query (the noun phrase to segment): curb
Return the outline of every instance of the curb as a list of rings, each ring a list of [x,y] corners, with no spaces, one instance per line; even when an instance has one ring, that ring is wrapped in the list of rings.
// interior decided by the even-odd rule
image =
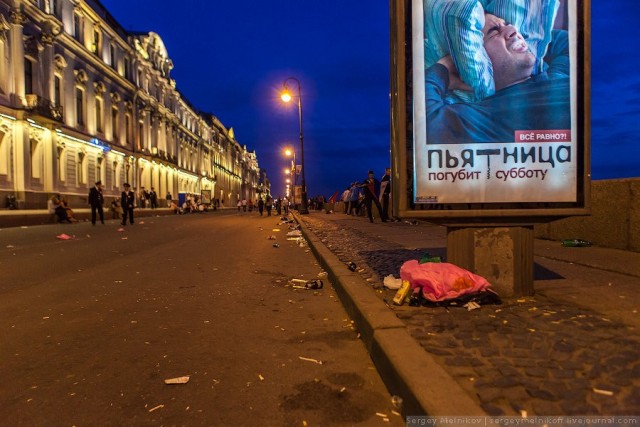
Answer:
[[[482,416],[487,415],[479,405],[411,336],[404,325],[370,289],[369,284],[359,275],[350,271],[313,233],[308,231],[296,212],[293,216],[299,224],[302,232],[312,252],[318,260],[322,268],[326,270],[335,290],[349,316],[353,319],[372,360],[391,394],[400,396],[403,400],[402,415],[453,415]]]

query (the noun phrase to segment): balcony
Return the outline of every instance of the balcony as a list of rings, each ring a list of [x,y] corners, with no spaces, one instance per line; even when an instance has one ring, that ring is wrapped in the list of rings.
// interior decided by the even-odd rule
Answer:
[[[35,94],[28,94],[25,96],[26,100],[26,108],[33,113],[58,121],[62,122],[63,118],[63,107],[54,105],[52,101],[41,97]]]

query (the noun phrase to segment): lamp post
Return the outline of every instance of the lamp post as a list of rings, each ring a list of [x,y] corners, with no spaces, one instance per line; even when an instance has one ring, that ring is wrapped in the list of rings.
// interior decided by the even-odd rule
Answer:
[[[294,77],[288,77],[283,84],[283,91],[280,98],[285,102],[289,102],[293,99],[287,84],[289,81],[293,81],[297,82],[298,96],[299,124],[300,132],[300,140],[301,172],[301,195],[302,199],[301,204],[300,214],[309,214],[305,174],[304,154],[303,135],[302,113],[301,90],[301,85],[299,80]]]
[[[290,172],[291,182],[293,190],[292,195],[292,199],[294,207],[296,205],[295,194],[295,187],[297,184],[297,175],[295,166],[296,164],[296,159],[295,150],[287,148],[284,153],[286,157],[292,157]]]

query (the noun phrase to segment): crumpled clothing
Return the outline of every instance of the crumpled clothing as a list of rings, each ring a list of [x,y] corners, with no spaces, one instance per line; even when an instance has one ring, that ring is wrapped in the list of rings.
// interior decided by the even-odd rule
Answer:
[[[491,285],[486,279],[469,271],[449,263],[427,263],[421,264],[416,260],[405,261],[400,270],[400,276],[402,280],[409,281],[414,293],[421,291],[425,299],[434,302],[457,298],[466,294],[487,290]]]

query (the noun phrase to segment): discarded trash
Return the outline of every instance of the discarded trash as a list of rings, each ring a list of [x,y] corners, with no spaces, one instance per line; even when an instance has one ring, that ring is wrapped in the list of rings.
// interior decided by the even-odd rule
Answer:
[[[282,231],[278,228],[276,228],[272,229],[273,232],[277,232]]]
[[[580,239],[568,239],[562,241],[562,246],[567,247],[588,247],[592,245],[592,242],[586,240]]]
[[[318,365],[322,365],[324,363],[321,361],[316,359],[308,358],[300,356],[299,355],[299,359],[302,360],[312,362],[318,364]]]
[[[124,232],[125,230],[125,229],[121,227],[122,228],[118,228],[117,231],[120,232]]]
[[[425,298],[430,301],[435,302],[461,297],[463,295],[487,290],[491,285],[486,279],[469,271],[449,263],[429,263],[421,264],[416,260],[409,260],[402,265],[400,271],[400,275],[402,279],[410,282],[413,288],[419,288]]]
[[[259,373],[258,377],[260,381],[264,381],[265,378],[260,374]]]
[[[396,278],[392,275],[390,274],[383,279],[383,286],[389,289],[396,290],[400,288],[402,284],[402,280],[400,278]]]
[[[144,224],[144,221],[140,221],[139,224]]]
[[[481,306],[475,302],[472,301],[468,303],[462,306],[466,308],[467,308],[468,311],[470,311],[481,308]]]
[[[612,391],[595,388],[593,388],[593,392],[597,394],[599,394],[607,396],[613,396],[614,393]]]
[[[159,405],[155,407],[150,409],[148,412],[152,412],[158,409],[163,408],[164,408],[164,405],[160,404],[162,405]]]
[[[268,240],[276,240],[276,236],[274,235],[270,235],[269,237],[268,235]]]
[[[300,289],[323,289],[323,284],[322,280],[308,280],[296,279],[292,279],[289,281],[293,288]]]
[[[402,409],[403,400],[400,396],[394,395],[391,398],[391,402],[393,407],[398,411],[401,411]]]
[[[299,230],[292,230],[285,235],[288,237],[293,237],[302,236],[302,232]]]
[[[433,256],[433,258],[427,251],[422,257],[419,262],[421,264],[427,263],[428,262],[441,263],[442,261],[441,257],[437,256]]]
[[[14,246],[12,245],[7,245],[6,248],[14,248]]]
[[[355,272],[357,268],[357,265],[353,262],[348,262],[347,265],[350,271]]]
[[[393,299],[393,301],[396,305],[400,305],[404,304],[405,300],[409,294],[411,287],[411,285],[409,281],[403,280],[401,285]]]
[[[164,380],[165,384],[185,384],[189,381],[190,377],[188,376],[181,376],[183,377],[179,377],[167,379]]]
[[[328,273],[326,272],[321,272],[318,274],[318,278],[321,279],[326,279],[328,277]]]
[[[279,248],[280,247],[278,243],[274,243],[272,246],[275,248]]]
[[[69,240],[73,238],[73,237],[63,233],[55,237],[62,240]]]

